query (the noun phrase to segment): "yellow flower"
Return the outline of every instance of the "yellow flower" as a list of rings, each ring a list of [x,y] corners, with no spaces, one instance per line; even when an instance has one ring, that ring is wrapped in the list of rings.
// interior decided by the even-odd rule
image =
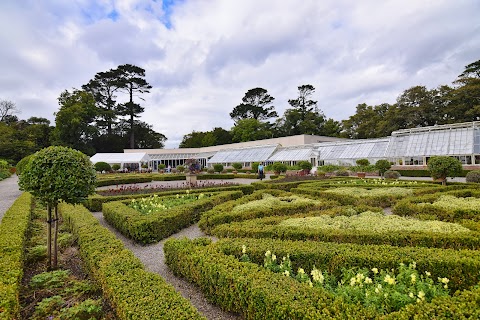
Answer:
[[[411,281],[413,285],[416,281],[416,275],[415,274],[411,274],[410,278],[411,276]]]
[[[410,298],[414,298],[414,294],[411,292],[410,291],[409,296]]]
[[[354,277],[353,276],[350,280],[350,286],[354,286],[356,282],[356,278]]]
[[[449,280],[449,279],[445,277],[446,278],[440,278],[439,276],[438,281],[444,284],[448,284]]]
[[[368,284],[371,284],[373,282],[371,278],[367,277],[366,277],[364,282]]]
[[[374,274],[378,274],[378,269],[377,268],[373,268],[371,269]]]
[[[425,293],[423,291],[419,291],[418,295],[417,295],[419,299],[424,300],[425,298]]]
[[[246,252],[246,246],[244,245],[242,245],[242,253],[245,254]]]
[[[305,274],[305,272],[303,268],[299,268],[298,270],[298,274],[303,274],[301,275]]]
[[[272,260],[275,261],[276,259],[276,255],[274,254],[272,254]]]
[[[431,275],[431,273],[427,271],[425,271],[426,276],[430,277]]]
[[[314,282],[324,283],[324,277],[321,271],[315,268],[311,271],[311,274]]]
[[[387,274],[384,279],[384,282],[389,283],[387,284],[394,285],[396,283],[395,278],[390,276],[390,275]]]
[[[265,254],[266,258],[267,257],[271,256],[271,251],[269,250],[267,250]]]
[[[283,273],[283,275],[288,276],[290,275],[289,271],[287,270],[286,269]]]

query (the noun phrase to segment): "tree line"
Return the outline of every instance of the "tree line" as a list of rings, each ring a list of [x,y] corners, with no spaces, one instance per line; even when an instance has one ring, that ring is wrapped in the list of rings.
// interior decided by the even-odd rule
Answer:
[[[451,85],[444,85],[431,89],[418,85],[401,92],[394,104],[383,103],[378,105],[359,104],[354,115],[345,120],[337,121],[326,117],[314,99],[315,87],[310,84],[297,86],[297,95],[288,101],[289,108],[280,117],[275,109],[273,96],[264,88],[254,88],[247,91],[238,105],[229,114],[235,125],[227,130],[218,126],[207,132],[194,131],[184,136],[179,148],[194,148],[302,134],[318,135],[358,139],[384,137],[400,129],[480,120],[480,60],[466,66],[464,70]],[[67,146],[91,155],[100,152],[122,152],[126,148],[163,148],[167,138],[161,133],[155,132],[149,124],[138,119],[144,110],[140,103],[152,87],[145,79],[145,70],[137,66],[126,64],[97,74],[79,89],[66,90],[58,97],[59,109],[55,114],[55,126],[46,118],[34,117],[22,121],[18,117],[19,110],[13,102],[0,99],[0,159],[6,159],[14,164],[25,156],[51,145]]]
[[[312,99],[315,88],[310,84],[298,86],[298,94],[296,98],[288,100],[289,107],[282,116],[278,115],[273,104],[275,98],[270,95],[266,89],[260,88],[251,89],[246,92],[241,103],[234,108],[229,115],[234,122],[234,126],[229,131],[218,127],[206,132],[194,131],[184,136],[180,146],[184,148],[201,147],[256,140],[302,134],[320,135],[355,139],[368,138],[376,138],[388,136],[395,130],[444,124],[475,121],[480,120],[480,60],[466,66],[464,70],[454,82],[452,86],[442,85],[437,88],[429,89],[424,86],[420,85],[409,88],[399,95],[394,104],[384,103],[377,105],[368,105],[364,103],[357,105],[355,114],[345,120],[339,121],[326,118],[324,114],[318,107],[318,102]]]

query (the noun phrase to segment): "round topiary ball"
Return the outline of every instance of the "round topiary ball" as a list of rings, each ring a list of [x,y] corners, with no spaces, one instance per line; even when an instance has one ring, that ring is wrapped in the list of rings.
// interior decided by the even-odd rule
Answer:
[[[387,170],[386,172],[385,170],[384,177],[386,179],[397,179],[402,175],[397,171],[391,170]]]
[[[480,183],[480,170],[475,170],[468,172],[466,175],[466,182],[469,183]]]

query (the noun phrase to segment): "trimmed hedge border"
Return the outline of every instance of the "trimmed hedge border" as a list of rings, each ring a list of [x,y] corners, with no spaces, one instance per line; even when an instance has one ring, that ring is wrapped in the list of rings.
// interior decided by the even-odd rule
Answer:
[[[184,228],[189,226],[198,221],[202,213],[221,203],[242,197],[243,193],[240,191],[225,191],[197,201],[156,213],[145,215],[132,208],[128,207],[124,201],[118,201],[105,203],[102,209],[104,218],[114,227],[127,237],[142,244],[147,244],[157,242]]]
[[[102,204],[108,202],[142,198],[152,195],[156,195],[160,196],[169,195],[184,194],[188,191],[185,188],[180,190],[169,190],[158,192],[153,193],[135,194],[129,195],[109,196],[105,196],[97,195],[89,196],[87,200],[82,204],[93,212],[98,212],[102,210]],[[250,194],[254,192],[254,187],[250,185],[240,185],[236,186],[220,187],[214,188],[216,187],[201,189],[195,189],[189,190],[189,193],[203,193],[207,192],[230,191],[234,191],[239,190],[246,194]]]
[[[167,264],[176,275],[184,277],[197,285],[211,302],[230,312],[241,313],[245,319],[372,319],[374,314],[361,307],[351,304],[344,303],[341,299],[337,299],[323,290],[312,288],[295,280],[280,274],[273,273],[255,264],[246,262],[240,262],[234,257],[223,254],[210,245],[208,239],[200,239],[193,241],[185,239],[180,240],[170,239],[165,242],[164,249]]]
[[[471,231],[471,234],[456,235],[452,234],[443,234],[428,232],[396,232],[380,233],[372,231],[348,230],[321,230],[309,229],[298,227],[293,227],[277,226],[281,221],[289,217],[268,217],[239,222],[218,225],[211,230],[210,234],[220,238],[225,237],[233,238],[237,237],[246,238],[263,238],[302,241],[316,241],[342,243],[369,244],[380,245],[384,244],[388,245],[404,247],[414,246],[434,248],[451,249],[463,249],[480,250],[480,233]],[[340,207],[329,210],[298,215],[298,217],[315,216],[322,214],[327,214],[333,216],[341,215],[345,208]]]
[[[184,298],[169,284],[159,275],[146,271],[142,263],[109,231],[100,225],[97,219],[84,207],[80,205],[75,206],[64,204],[60,204],[59,208],[65,222],[73,233],[77,236],[81,255],[85,264],[96,280],[101,284],[104,294],[111,302],[118,317],[124,319],[205,319],[188,300]]]
[[[97,187],[107,186],[111,185],[128,184],[140,183],[151,182],[152,178],[149,174],[148,176],[144,176],[140,177],[139,176],[127,177],[120,177],[101,179],[97,179],[96,184]]]
[[[214,244],[221,252],[227,255],[235,255],[238,259],[242,254],[242,245],[246,245],[247,254],[252,262],[263,265],[266,250],[273,252],[279,257],[290,255],[294,271],[301,266],[308,274],[315,265],[318,269],[325,270],[339,277],[343,268],[359,267],[385,269],[398,268],[399,263],[409,264],[414,260],[420,273],[427,271],[431,272],[433,280],[439,277],[446,277],[450,278],[449,287],[451,292],[458,290],[468,290],[479,283],[480,275],[480,252],[475,250],[459,250],[415,247],[397,247],[386,245],[368,245],[307,241],[294,241],[271,239],[234,238],[236,239],[221,239]]]
[[[397,171],[404,177],[431,177],[430,172],[427,170],[422,170],[394,170]],[[460,177],[465,177],[468,172],[472,170],[462,170],[462,172],[457,176]]]
[[[218,225],[236,221],[240,221],[269,216],[284,215],[293,215],[299,213],[315,210],[320,210],[327,209],[338,206],[338,202],[329,201],[325,201],[318,204],[314,204],[290,206],[287,205],[283,208],[259,208],[255,210],[251,210],[247,213],[232,212],[233,208],[239,205],[245,204],[252,201],[262,199],[263,194],[267,193],[276,197],[289,196],[293,194],[280,190],[271,189],[269,190],[259,190],[250,195],[221,204],[203,214],[199,223],[199,227],[204,231],[208,233],[210,229]]]
[[[32,215],[31,209],[32,201],[32,196],[28,193],[23,193],[6,212],[0,224],[0,319],[20,319],[20,307],[19,296],[22,278],[23,278],[23,270],[24,250],[26,239],[26,235]]]

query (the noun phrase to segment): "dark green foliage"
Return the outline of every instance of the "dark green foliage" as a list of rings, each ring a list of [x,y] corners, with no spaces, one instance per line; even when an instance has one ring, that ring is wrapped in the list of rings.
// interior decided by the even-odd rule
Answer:
[[[272,168],[275,173],[285,173],[287,170],[287,165],[284,164],[280,162],[275,162],[274,164],[273,162]]]
[[[102,287],[105,295],[112,304],[119,319],[197,319],[204,319],[193,306],[159,275],[146,271],[139,259],[135,257],[131,251],[125,249],[122,243],[110,232],[99,224],[98,220],[82,206],[74,206],[62,204],[60,209],[65,220],[69,227],[78,239],[81,255],[85,264]]]
[[[112,168],[114,171],[117,171],[122,167],[118,164],[114,164],[113,163]]]
[[[461,174],[462,170],[462,166],[461,162],[457,159],[452,157],[446,156],[436,156],[430,158],[427,163],[429,171],[433,179],[437,179],[442,180],[442,184],[446,184],[446,177],[455,177]]]
[[[296,164],[303,170],[308,170],[309,172],[312,168],[313,167],[310,161],[300,161]]]
[[[466,176],[466,182],[469,183],[480,183],[480,170],[474,170],[469,172],[468,172]]]
[[[26,166],[30,160],[32,155],[28,155],[20,160],[16,165],[16,169],[17,175],[20,175],[24,170]]]
[[[103,162],[96,162],[94,166],[96,171],[99,172],[108,172],[112,170],[112,168],[109,163]]]
[[[386,170],[383,175],[385,179],[398,179],[401,175],[398,171],[390,170]]]
[[[152,180],[152,176],[148,175],[137,176],[119,175],[121,176],[105,177],[100,176],[98,180],[96,181],[96,185],[97,187],[113,185],[126,184],[131,184],[147,182],[151,182]]]
[[[219,172],[219,173],[223,171],[224,167],[222,164],[214,164],[213,167],[215,172]]]
[[[363,172],[367,171],[367,169],[366,169],[370,164],[369,160],[367,159],[360,159],[356,160],[356,163],[359,168],[359,170]]]
[[[236,171],[237,169],[237,171],[242,169],[243,167],[242,163],[233,163],[232,166]]]
[[[391,163],[387,160],[381,159],[383,160],[379,160],[375,163],[375,167],[379,172],[382,177],[383,176],[385,172],[391,168]]]
[[[349,175],[349,174],[348,170],[342,169],[338,169],[340,170],[336,170],[335,173],[336,176],[344,177],[348,177]]]

